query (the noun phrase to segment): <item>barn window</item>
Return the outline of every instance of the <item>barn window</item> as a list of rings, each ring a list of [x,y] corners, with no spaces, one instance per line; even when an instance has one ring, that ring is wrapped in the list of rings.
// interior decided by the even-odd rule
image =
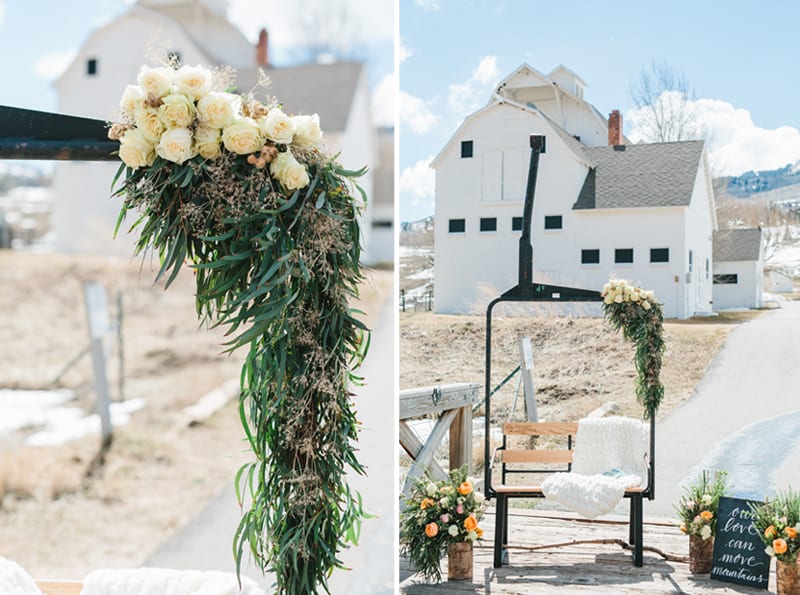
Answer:
[[[615,263],[622,264],[630,264],[634,262],[634,249],[615,249]]]
[[[669,248],[651,248],[650,251],[650,263],[665,263],[669,262]]]
[[[92,76],[96,75],[98,66],[97,59],[93,58],[87,60],[87,75]]]
[[[738,284],[738,274],[715,274],[713,277],[713,284]]]
[[[465,233],[465,219],[449,219],[449,233]]]
[[[512,217],[512,231],[522,231],[523,225],[523,217]]]
[[[581,264],[599,264],[600,260],[600,249],[583,249],[581,252]]]
[[[473,140],[467,141],[461,141],[461,158],[473,158]]]
[[[480,218],[480,232],[493,232],[497,231],[497,218],[493,217],[489,218]]]
[[[544,221],[544,230],[559,230],[563,228],[563,222],[561,214],[556,216],[545,216]]]

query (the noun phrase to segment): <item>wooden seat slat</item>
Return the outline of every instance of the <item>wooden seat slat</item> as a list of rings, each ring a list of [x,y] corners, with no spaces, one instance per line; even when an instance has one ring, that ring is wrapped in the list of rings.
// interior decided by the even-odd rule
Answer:
[[[578,427],[578,422],[508,422],[503,425],[503,433],[506,435],[522,435],[526,436],[537,435],[576,435]]]
[[[64,581],[40,580],[35,582],[38,588],[46,595],[80,595],[83,587],[82,582],[72,581]]]
[[[502,450],[498,451],[500,458],[503,463],[540,463],[547,464],[551,463],[566,464],[571,463],[573,459],[573,450],[527,450]]]

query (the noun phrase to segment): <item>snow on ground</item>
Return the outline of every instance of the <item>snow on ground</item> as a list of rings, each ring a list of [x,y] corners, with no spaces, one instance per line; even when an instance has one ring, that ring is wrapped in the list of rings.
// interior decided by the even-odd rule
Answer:
[[[428,247],[410,246],[399,246],[399,258],[410,258],[418,256],[433,256],[433,249]]]
[[[32,427],[42,428],[27,437],[25,443],[29,446],[57,446],[90,434],[98,434],[100,430],[100,420],[97,414],[86,415],[83,410],[77,407],[64,405],[74,398],[73,391],[67,390],[38,391],[0,390],[0,436],[19,430]],[[125,426],[130,420],[132,413],[142,408],[145,404],[142,399],[132,399],[119,403],[111,403],[110,408],[112,427]]]

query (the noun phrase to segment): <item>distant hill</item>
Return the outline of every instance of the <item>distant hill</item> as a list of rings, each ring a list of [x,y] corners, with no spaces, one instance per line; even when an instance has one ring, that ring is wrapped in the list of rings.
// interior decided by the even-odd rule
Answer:
[[[784,200],[800,197],[800,161],[779,169],[758,171],[749,171],[741,175],[716,178],[714,182],[715,190],[737,198],[746,198],[751,197],[768,198],[772,200]],[[771,196],[764,196],[768,192]],[[786,191],[776,192],[783,189]]]

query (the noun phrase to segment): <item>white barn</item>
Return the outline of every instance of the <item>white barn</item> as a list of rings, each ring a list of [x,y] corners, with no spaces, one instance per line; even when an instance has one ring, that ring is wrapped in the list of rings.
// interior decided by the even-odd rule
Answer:
[[[175,53],[183,64],[228,65],[237,69],[239,89],[251,89],[257,81],[257,68],[262,67],[272,79],[270,91],[282,100],[287,111],[297,113],[319,113],[327,147],[334,153],[341,151],[343,165],[354,170],[368,165],[370,172],[379,170],[378,134],[371,121],[366,68],[360,63],[312,64],[275,69],[270,63],[267,33],[263,30],[258,45],[251,44],[227,18],[227,0],[137,0],[125,13],[91,33],[68,68],[56,81],[58,112],[107,120],[112,119],[124,87],[135,82],[140,66],[153,60],[152,52]],[[53,228],[58,252],[130,255],[133,238],[111,238],[119,207],[119,200],[109,200],[110,185],[118,165],[113,163],[62,163],[57,166],[53,182],[54,200]],[[365,262],[370,262],[371,211],[374,200],[369,202],[364,225]],[[369,173],[360,182],[370,198],[374,197],[373,174]],[[372,250],[384,255],[387,247],[381,246]]]
[[[654,290],[668,317],[686,318],[711,312],[712,231],[716,228],[713,193],[702,141],[640,145],[632,145],[623,137],[620,112],[613,112],[609,121],[583,99],[584,81],[562,65],[545,75],[524,64],[498,85],[487,106],[467,117],[432,163],[435,173],[435,310],[444,313],[482,312],[491,299],[516,284],[518,247],[530,151],[529,135],[546,135],[546,151],[540,158],[531,229],[534,254],[534,282],[599,290],[611,275],[628,279]]]
[[[714,235],[713,300],[715,310],[742,308],[759,308],[763,306],[764,252],[761,228],[733,229],[716,231]]]

